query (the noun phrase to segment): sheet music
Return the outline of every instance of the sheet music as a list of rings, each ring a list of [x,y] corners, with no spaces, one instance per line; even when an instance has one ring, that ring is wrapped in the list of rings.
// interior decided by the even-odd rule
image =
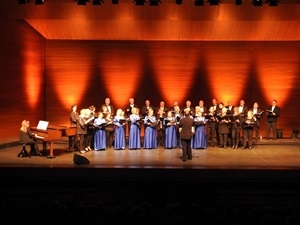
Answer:
[[[40,120],[37,126],[37,129],[46,131],[48,127],[49,122],[47,121]]]

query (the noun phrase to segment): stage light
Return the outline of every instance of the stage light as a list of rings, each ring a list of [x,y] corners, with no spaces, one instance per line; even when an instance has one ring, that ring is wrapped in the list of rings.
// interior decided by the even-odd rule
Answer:
[[[26,4],[30,2],[30,0],[18,0],[18,4]]]
[[[112,0],[112,4],[118,4],[120,2],[117,0]]]
[[[182,0],[176,0],[176,3],[177,5],[181,5],[182,4]]]
[[[134,0],[132,1],[136,4],[135,5],[141,6],[139,5],[143,5],[148,2],[145,1],[147,0]]]
[[[89,2],[89,0],[77,0],[77,5],[86,5],[86,2]]]
[[[278,0],[266,0],[265,3],[265,4],[269,3],[269,6],[278,6],[278,2],[281,2]]]
[[[104,1],[102,0],[93,0],[92,5],[100,5],[104,3]]]
[[[253,0],[252,3],[253,6],[262,6],[263,4],[263,0]]]
[[[162,3],[161,2],[160,0],[149,0],[148,2],[150,6],[157,6]]]
[[[204,6],[204,0],[195,0],[194,3],[195,6]]]
[[[238,5],[242,5],[242,0],[235,0],[235,4]]]
[[[43,5],[44,4],[44,0],[35,0],[35,5]]]
[[[219,5],[220,2],[221,4],[221,1],[219,0],[207,0],[208,3],[210,3],[210,5]]]

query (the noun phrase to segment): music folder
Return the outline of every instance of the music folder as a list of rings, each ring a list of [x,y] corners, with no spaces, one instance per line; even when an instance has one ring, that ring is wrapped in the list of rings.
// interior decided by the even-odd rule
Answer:
[[[214,115],[208,115],[210,114],[203,116],[207,119],[210,119],[214,117]]]
[[[265,111],[261,111],[261,112],[253,115],[253,116],[258,117],[260,117],[264,112]]]
[[[165,126],[166,125],[171,121],[166,119],[165,119],[164,122]]]
[[[120,119],[119,122],[120,124],[124,124],[126,120],[124,119]]]
[[[99,128],[100,128],[104,127],[108,125],[107,123],[103,123],[96,126]]]

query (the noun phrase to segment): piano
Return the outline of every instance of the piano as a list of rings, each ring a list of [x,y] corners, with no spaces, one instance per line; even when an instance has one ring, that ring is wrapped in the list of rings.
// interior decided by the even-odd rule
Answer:
[[[50,154],[46,157],[49,158],[55,158],[55,156],[53,152],[54,148],[53,149],[54,143],[55,141],[59,140],[64,136],[72,136],[76,135],[76,130],[77,130],[76,126],[69,126],[71,127],[66,126],[54,125],[49,124],[46,130],[37,129],[37,127],[32,127],[30,128],[32,132],[32,133],[36,134],[37,141],[38,140],[39,140],[43,142],[43,152],[46,152],[47,150],[47,143],[49,143],[50,147]]]

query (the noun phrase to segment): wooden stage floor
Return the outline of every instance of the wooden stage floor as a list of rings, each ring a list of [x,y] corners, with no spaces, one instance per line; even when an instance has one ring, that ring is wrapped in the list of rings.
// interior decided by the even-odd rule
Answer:
[[[204,150],[193,149],[193,159],[186,162],[180,161],[181,152],[181,148],[173,149],[165,149],[162,147],[150,150],[143,149],[137,150],[130,150],[128,149],[115,151],[112,147],[103,151],[90,151],[82,155],[78,151],[72,152],[66,152],[68,146],[66,138],[54,143],[54,154],[57,156],[53,159],[49,159],[44,156],[34,156],[30,158],[18,158],[17,155],[23,147],[17,143],[13,144],[5,143],[1,144],[0,155],[0,167],[69,167],[71,168],[79,166],[74,164],[73,158],[75,154],[83,156],[89,160],[91,164],[84,166],[91,168],[164,168],[168,169],[173,168],[211,169],[250,169],[291,170],[296,170],[300,169],[300,139],[288,139],[284,138],[276,141],[263,139],[255,142],[252,150],[246,149],[233,149],[229,147],[227,149],[215,147],[209,147]],[[41,150],[43,145],[39,144]],[[26,147],[29,151],[29,146]]]

